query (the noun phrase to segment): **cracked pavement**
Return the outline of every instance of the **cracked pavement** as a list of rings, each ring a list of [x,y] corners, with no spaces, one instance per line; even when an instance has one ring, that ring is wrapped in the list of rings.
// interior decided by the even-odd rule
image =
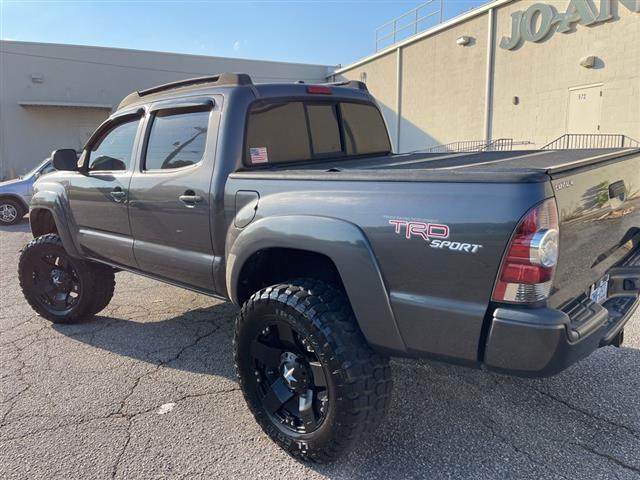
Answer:
[[[322,478],[341,479],[438,478],[567,478],[640,479],[640,316],[638,312],[627,327],[624,348],[605,347],[562,374],[545,380],[519,379],[436,363],[394,360],[392,365],[395,389],[390,415],[377,431],[342,462],[324,467],[297,463],[273,444],[259,429],[245,405],[233,373],[231,343],[235,309],[233,305],[126,273],[118,273],[114,301],[93,321],[75,325],[54,325],[37,316],[24,301],[19,289],[16,272],[19,249],[30,239],[27,222],[0,230],[0,478],[120,479],[125,478]]]

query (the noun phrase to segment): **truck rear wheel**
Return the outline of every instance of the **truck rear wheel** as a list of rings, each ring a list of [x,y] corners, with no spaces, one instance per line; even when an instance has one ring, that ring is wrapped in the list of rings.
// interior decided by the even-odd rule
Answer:
[[[388,359],[372,350],[359,329],[347,298],[341,290],[321,281],[302,279],[272,286],[255,293],[244,305],[237,319],[234,340],[236,370],[245,399],[260,426],[273,440],[294,457],[319,463],[332,461],[344,454],[383,420],[390,402],[392,383]]]
[[[71,323],[90,318],[108,304],[113,294],[113,288],[115,283],[113,269],[71,257],[66,253],[59,235],[47,234],[34,239],[24,247],[21,253],[18,270],[20,285],[26,300],[35,311],[43,317],[55,323]]]

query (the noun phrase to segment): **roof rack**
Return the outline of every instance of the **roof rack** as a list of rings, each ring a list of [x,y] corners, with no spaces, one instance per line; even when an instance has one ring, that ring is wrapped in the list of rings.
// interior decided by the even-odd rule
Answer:
[[[333,86],[341,86],[349,88],[352,88],[360,90],[368,91],[368,89],[365,83],[360,81],[354,80],[348,80],[346,81],[342,81],[336,82],[326,83],[326,85]]]
[[[247,74],[243,73],[222,73],[216,75],[199,77],[172,82],[133,92],[122,100],[118,107],[120,109],[136,101],[145,96],[169,90],[190,86],[204,84],[215,84],[216,86],[229,85],[253,85],[251,77]]]

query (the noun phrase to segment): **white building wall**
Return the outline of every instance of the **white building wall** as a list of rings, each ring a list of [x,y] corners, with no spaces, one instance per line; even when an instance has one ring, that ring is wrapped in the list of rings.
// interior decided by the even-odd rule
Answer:
[[[117,106],[122,98],[133,91],[181,79],[225,72],[247,72],[255,83],[296,81],[323,82],[331,69],[327,66],[166,53],[108,48],[9,41],[0,41],[0,178],[24,173],[50,154],[56,148],[80,148],[87,137]],[[77,106],[34,106],[30,104],[73,105]]]

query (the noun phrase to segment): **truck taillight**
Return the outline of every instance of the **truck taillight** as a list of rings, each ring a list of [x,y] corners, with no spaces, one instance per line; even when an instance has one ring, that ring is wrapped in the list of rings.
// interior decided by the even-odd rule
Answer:
[[[501,266],[492,297],[494,301],[501,301],[520,303],[530,303],[543,300],[549,296],[558,256],[558,246],[559,240],[557,207],[554,199],[547,199],[529,211],[520,222],[511,240]]]

